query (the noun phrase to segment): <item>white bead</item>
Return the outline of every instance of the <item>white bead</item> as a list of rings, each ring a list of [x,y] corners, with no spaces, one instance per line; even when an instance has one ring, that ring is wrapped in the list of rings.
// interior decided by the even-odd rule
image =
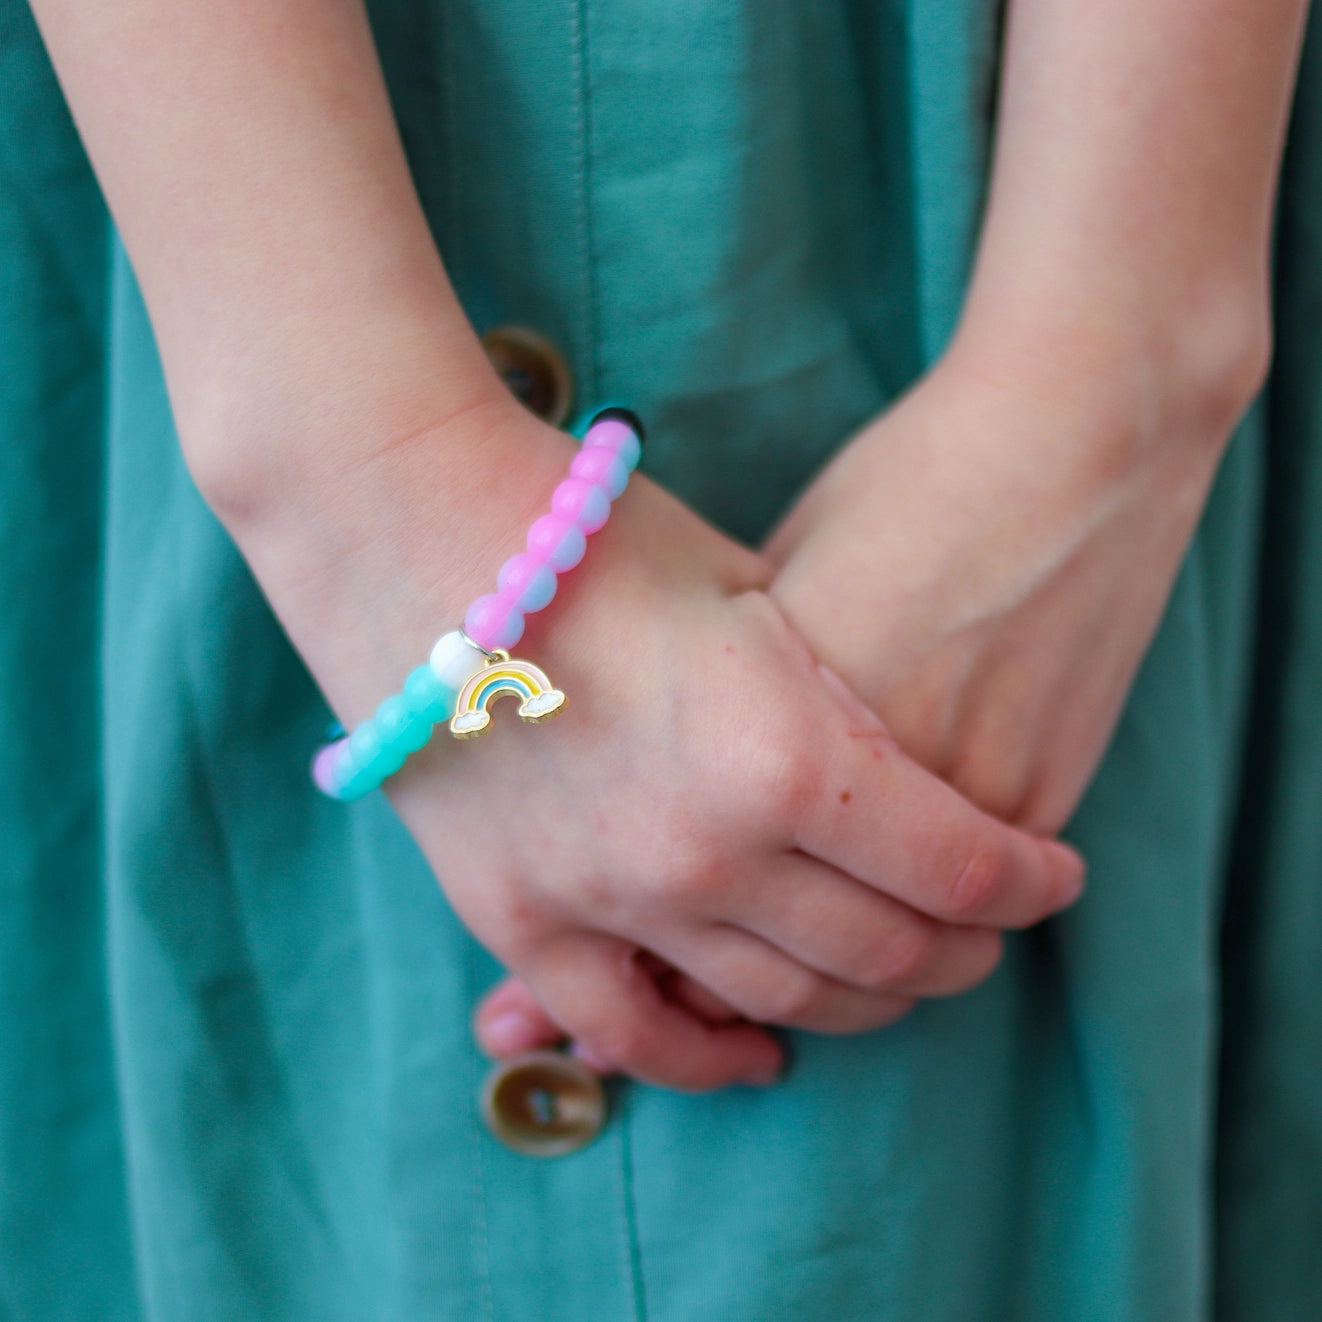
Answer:
[[[430,667],[439,680],[456,693],[470,677],[486,666],[487,660],[483,653],[467,641],[459,630],[454,630],[443,635],[434,645],[429,658]]]

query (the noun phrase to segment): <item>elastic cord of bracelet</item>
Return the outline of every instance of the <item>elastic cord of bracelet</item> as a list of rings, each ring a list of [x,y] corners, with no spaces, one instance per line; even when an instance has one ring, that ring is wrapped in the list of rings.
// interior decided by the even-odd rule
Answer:
[[[408,755],[426,745],[438,723],[448,720],[453,736],[466,739],[481,733],[490,724],[489,704],[502,695],[517,696],[522,720],[542,721],[562,709],[567,699],[538,666],[508,654],[523,635],[526,616],[547,606],[556,593],[557,575],[572,569],[584,556],[587,536],[603,526],[639,460],[644,432],[638,417],[626,408],[612,407],[599,410],[588,421],[580,448],[570,465],[570,474],[552,492],[551,512],[534,521],[527,534],[526,550],[511,557],[499,569],[496,592],[476,598],[466,610],[462,629],[446,632],[434,645],[428,662],[409,673],[400,692],[384,699],[373,716],[317,751],[312,764],[312,780],[329,797],[348,801],[368,793],[401,768]]]

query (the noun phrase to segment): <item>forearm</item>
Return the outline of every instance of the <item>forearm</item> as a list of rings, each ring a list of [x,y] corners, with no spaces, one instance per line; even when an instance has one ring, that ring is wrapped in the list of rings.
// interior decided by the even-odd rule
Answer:
[[[964,316],[942,360],[922,387],[924,408],[901,410],[900,423],[919,418],[934,430],[913,456],[927,475],[950,467],[978,473],[983,490],[996,492],[1010,542],[1021,541],[1016,508],[1030,509],[1038,542],[1062,548],[1136,488],[1169,487],[1165,502],[1189,533],[1225,442],[1261,382],[1269,347],[1269,247],[1274,195],[1306,4],[1298,0],[1012,0],[990,196]],[[774,558],[785,562],[844,510],[886,501],[882,482],[903,480],[888,453],[895,431],[884,416],[865,427],[800,501],[769,544]],[[1008,442],[996,423],[1031,408],[1033,424]],[[830,566],[821,572],[876,578],[866,552],[857,566]]]
[[[767,552],[780,567],[771,593],[811,644],[887,721],[902,747],[990,811],[1047,832],[1061,828],[1088,783],[1164,608],[1227,440],[1261,380],[1268,349],[1269,239],[1275,183],[1304,7],[1299,0],[1013,0],[990,204],[963,319],[948,352],[902,401],[865,427],[820,476],[771,539]]]
[[[491,368],[449,284],[413,187],[360,0],[35,0],[36,14],[140,282],[162,356],[180,441],[200,490],[234,537],[288,631],[339,711],[355,720],[395,686],[438,632],[481,592],[564,471],[568,442],[518,407]]]
[[[1057,387],[1099,402],[1106,391],[1116,421],[1148,418],[1159,435],[1175,425],[1227,430],[1259,382],[1269,348],[1268,257],[1274,191],[1307,0],[1011,0],[992,183],[973,282],[956,350],[975,344],[978,359],[1013,373],[1027,358],[1049,391]]]
[[[221,499],[268,484],[283,450],[354,434],[361,445],[434,425],[493,391],[494,379],[454,297],[417,201],[384,88],[361,0],[34,0],[34,9],[147,300],[185,449]]]

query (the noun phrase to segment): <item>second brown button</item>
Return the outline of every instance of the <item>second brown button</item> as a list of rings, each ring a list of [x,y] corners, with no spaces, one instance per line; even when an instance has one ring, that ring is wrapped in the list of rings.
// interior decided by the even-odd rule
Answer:
[[[482,1095],[482,1116],[494,1135],[514,1151],[530,1156],[547,1157],[565,1155],[586,1145],[598,1135],[606,1119],[606,1098],[599,1076],[569,1055],[551,1051],[533,1051],[496,1065],[488,1076]]]
[[[518,324],[493,328],[481,337],[481,342],[489,358],[513,394],[535,415],[554,426],[562,426],[568,419],[573,397],[572,379],[567,365],[555,346],[537,332]]]

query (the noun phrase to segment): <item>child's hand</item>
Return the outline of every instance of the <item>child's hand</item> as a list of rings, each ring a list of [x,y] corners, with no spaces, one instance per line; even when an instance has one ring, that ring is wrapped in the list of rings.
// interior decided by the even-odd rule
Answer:
[[[466,746],[441,733],[390,782],[389,793],[465,923],[531,989],[558,1023],[597,1059],[649,1081],[693,1089],[771,1077],[781,1061],[775,1039],[749,1022],[718,1024],[662,996],[639,955],[651,951],[752,1020],[840,1033],[868,1029],[902,1015],[914,997],[954,992],[983,979],[998,960],[1001,928],[1031,924],[1075,898],[1082,868],[1073,852],[994,822],[902,754],[876,719],[820,668],[761,587],[771,575],[766,562],[723,537],[641,476],[520,646],[570,696],[567,712],[542,728],[525,727],[498,705],[490,734]],[[501,410],[482,435],[389,449],[347,479],[357,530],[349,545],[291,568],[277,538],[249,536],[249,552],[286,622],[341,711],[352,721],[373,706],[492,576],[550,492],[572,447],[543,426]],[[416,500],[416,491],[438,489],[449,445],[495,461],[525,509],[506,504],[493,486],[457,520]],[[343,528],[343,507],[334,500],[316,528]],[[466,536],[472,549],[455,571],[453,544]],[[378,666],[377,650],[401,650]]]
[[[957,992],[985,978],[1000,956],[999,928],[1028,925],[1076,897],[1080,868],[1071,852],[1014,832],[975,811],[901,753],[876,719],[819,670],[811,654],[756,585],[765,568],[644,480],[619,503],[614,539],[598,542],[566,599],[549,608],[545,636],[526,645],[572,699],[564,719],[536,732],[505,722],[483,746],[447,747],[400,779],[392,796],[436,867],[451,900],[475,933],[539,998],[553,1019],[597,1060],[654,1082],[695,1089],[773,1075],[780,1057],[772,1039],[746,1023],[719,1024],[662,995],[638,954],[651,951],[751,1020],[837,1033],[870,1029],[904,1014],[914,997]]]
[[[1226,439],[1248,399],[1218,383],[1130,411],[1135,392],[1122,381],[1043,359],[963,347],[841,452],[772,537],[767,552],[781,567],[770,592],[815,649],[880,715],[905,751],[995,816],[1044,835],[1058,833],[1073,812],[1103,754],[1199,519]]]

